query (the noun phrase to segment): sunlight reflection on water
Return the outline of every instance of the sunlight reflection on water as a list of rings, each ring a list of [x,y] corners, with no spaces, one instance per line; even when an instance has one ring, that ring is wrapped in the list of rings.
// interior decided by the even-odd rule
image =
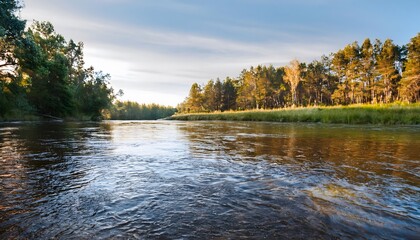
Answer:
[[[403,238],[414,238],[420,234],[419,179],[420,127],[395,127],[229,122],[112,121],[100,123],[43,123],[0,125],[0,238],[172,238],[352,238],[356,237]]]

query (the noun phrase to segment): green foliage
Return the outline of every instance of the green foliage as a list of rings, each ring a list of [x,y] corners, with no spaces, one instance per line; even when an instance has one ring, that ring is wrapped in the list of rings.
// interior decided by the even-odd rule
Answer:
[[[19,42],[21,34],[25,27],[25,21],[20,19],[16,15],[16,13],[20,8],[19,2],[16,0],[1,0],[0,3],[0,77],[0,81],[4,81],[4,78],[8,77],[9,78],[16,76],[17,61],[14,55],[14,51],[16,46]]]
[[[393,44],[392,40],[387,39],[382,46],[381,50],[377,56],[377,71],[379,80],[378,81],[378,85],[382,91],[379,95],[381,99],[381,101],[387,103],[391,102],[396,95],[396,90],[397,84],[400,79],[400,75],[399,74],[395,63],[399,60],[400,54],[398,46]]]
[[[343,107],[317,107],[295,108],[276,110],[255,110],[218,113],[183,114],[175,115],[169,118],[171,120],[217,120],[240,121],[261,121],[284,122],[316,122],[327,123],[350,124],[420,124],[420,104],[414,104],[406,105],[402,104],[380,104],[376,105],[351,105]]]
[[[389,38],[383,43],[379,40],[371,41],[367,38],[360,47],[357,41],[332,54],[307,64],[293,61],[287,67],[260,66],[244,69],[238,78],[227,78],[223,81],[211,80],[203,87],[196,83],[192,84],[188,98],[177,107],[180,112],[191,113],[238,110],[282,108],[292,106],[319,106],[376,103],[391,103],[396,101],[419,102],[420,98],[420,33],[413,38],[407,46],[397,46]],[[137,119],[152,119],[164,117],[175,109],[169,107],[138,105],[130,102],[111,105],[116,96],[109,83],[110,75],[94,71],[93,67],[84,68],[83,42],[66,41],[63,36],[55,32],[54,27],[50,22],[36,22],[25,31],[25,21],[21,20],[16,13],[21,7],[19,0],[1,0],[0,5],[0,118],[5,119],[9,116],[49,115],[62,118],[81,117],[91,119],[101,119],[112,107],[112,114],[118,119],[132,118]],[[348,117],[356,116],[362,119],[373,116],[360,114]],[[309,116],[304,114],[297,118],[304,122]],[[269,118],[277,119],[278,115],[273,114]],[[387,121],[394,121],[390,114]],[[334,114],[327,117],[334,118]],[[246,114],[240,117],[245,118]]]
[[[320,62],[316,60],[306,66],[305,68],[303,85],[302,86],[305,91],[304,94],[304,98],[307,105],[316,105],[314,106],[322,105],[326,105],[330,104],[331,95],[336,89],[335,78],[330,74],[329,67],[329,63],[328,58],[324,56]]]
[[[407,101],[412,102],[420,102],[420,32],[415,37],[411,39],[410,43],[408,45],[408,49],[407,62],[405,67],[405,71],[403,73],[403,77],[400,83],[399,90],[400,98]]]
[[[194,83],[191,87],[189,94],[189,96],[186,101],[188,107],[187,112],[201,112],[205,111],[204,104],[204,100],[202,91],[200,86],[196,83]]]
[[[13,119],[18,118],[31,119],[30,115],[46,116],[64,118],[86,118],[94,120],[101,119],[104,112],[111,107],[115,96],[112,89],[109,85],[110,76],[101,72],[95,72],[92,66],[84,70],[83,51],[83,43],[76,44],[72,39],[67,43],[64,37],[57,33],[51,23],[35,21],[33,25],[19,36],[14,36],[19,39],[12,43],[12,51],[7,52],[7,56],[10,60],[3,57],[3,61],[17,64],[14,71],[0,74],[0,116],[4,119]]]
[[[84,80],[81,84],[74,89],[75,100],[77,112],[85,116],[89,116],[91,120],[100,120],[103,116],[103,111],[110,108],[115,97],[112,89],[109,85],[110,75],[99,72],[95,72],[93,68],[84,70],[86,72],[83,72]]]
[[[237,93],[233,82],[232,79],[228,78],[222,83],[222,90],[221,94],[222,102],[221,110],[224,111],[229,110],[236,109],[236,103]]]
[[[397,46],[389,38],[383,43],[377,39],[372,43],[370,39],[365,39],[361,47],[356,41],[348,45],[329,56],[322,56],[320,60],[315,60],[310,63],[300,63],[296,60],[292,61],[288,66],[276,68],[272,66],[260,66],[244,69],[236,79],[228,77],[222,82],[221,105],[216,98],[220,100],[215,82],[211,80],[203,87],[194,83],[186,100],[178,106],[178,111],[186,113],[191,113],[236,110],[265,109],[281,108],[292,106],[322,106],[377,103],[391,103],[397,101],[420,102],[420,34],[416,35],[407,46]]]
[[[60,117],[69,116],[73,110],[73,99],[68,85],[66,81],[68,73],[66,58],[61,54],[57,54],[54,59],[44,62],[42,67],[36,69],[34,74],[31,79],[32,83],[28,97],[30,101],[37,109],[40,113]]]
[[[29,104],[25,96],[24,90],[15,82],[10,82],[0,81],[0,118],[5,118],[9,116],[14,116],[22,114],[29,113],[33,112],[33,108]]]
[[[110,118],[113,120],[153,120],[162,119],[171,116],[177,112],[175,108],[167,106],[163,106],[155,104],[140,104],[136,102],[127,101],[123,102],[118,100],[111,109],[111,114]]]
[[[19,2],[16,0],[2,0],[0,3],[0,37],[6,37],[15,38],[19,37],[25,26],[25,21],[22,20],[18,18],[15,14],[21,7]]]

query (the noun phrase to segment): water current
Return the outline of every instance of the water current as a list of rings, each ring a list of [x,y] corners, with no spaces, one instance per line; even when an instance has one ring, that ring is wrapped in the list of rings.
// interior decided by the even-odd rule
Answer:
[[[117,121],[106,121],[98,123],[9,123],[0,125],[0,239],[96,239],[100,238],[131,239],[284,239],[343,239],[366,238],[393,239],[397,238],[414,239],[420,237],[420,126],[330,125],[318,124],[237,122]]]

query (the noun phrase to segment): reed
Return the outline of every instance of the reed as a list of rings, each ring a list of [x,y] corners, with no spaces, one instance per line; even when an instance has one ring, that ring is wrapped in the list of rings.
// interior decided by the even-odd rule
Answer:
[[[182,114],[177,114],[166,119],[171,120],[179,120],[188,121],[205,120],[240,121],[259,121],[282,122],[311,122],[330,123],[353,124],[375,124],[396,125],[394,124],[413,125],[420,124],[420,104],[392,103],[394,104],[351,105],[347,106],[319,107],[285,108],[286,109],[237,111],[225,112]]]

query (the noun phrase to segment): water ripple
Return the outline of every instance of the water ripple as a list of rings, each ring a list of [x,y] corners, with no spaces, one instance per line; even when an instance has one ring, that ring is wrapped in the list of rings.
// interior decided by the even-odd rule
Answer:
[[[420,214],[419,199],[419,159],[420,129],[403,127],[385,128],[366,126],[359,127],[335,125],[252,123],[206,122],[118,122],[84,123],[24,124],[10,126],[0,125],[0,239],[96,238],[173,239],[221,238],[268,239],[403,238],[414,238],[419,235]]]

